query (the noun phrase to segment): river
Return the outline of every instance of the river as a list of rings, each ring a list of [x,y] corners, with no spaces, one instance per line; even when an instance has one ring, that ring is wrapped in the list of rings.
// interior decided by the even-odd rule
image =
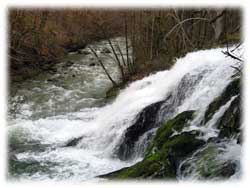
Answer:
[[[116,147],[121,143],[125,131],[135,120],[137,114],[141,112],[146,106],[165,99],[171,92],[173,97],[173,111],[168,114],[164,113],[159,117],[160,121],[166,120],[185,110],[197,110],[197,115],[189,130],[201,130],[204,134],[201,139],[206,140],[217,135],[216,129],[213,125],[213,121],[219,117],[213,117],[208,127],[198,127],[196,122],[201,120],[207,107],[223,90],[231,80],[234,71],[230,66],[234,64],[233,60],[225,58],[220,49],[214,49],[189,53],[184,58],[178,59],[176,64],[171,70],[161,71],[130,84],[127,88],[123,89],[113,101],[107,101],[105,97],[106,92],[112,85],[92,54],[83,49],[83,54],[70,54],[64,59],[65,61],[57,65],[55,74],[47,73],[13,86],[14,95],[10,97],[8,136],[11,155],[16,156],[12,167],[8,174],[8,179],[21,180],[44,180],[101,181],[96,176],[117,170],[134,164],[142,159],[143,155],[142,151],[133,159],[125,161],[119,160],[115,155]],[[118,69],[114,61],[109,58],[109,53],[103,53],[104,49],[110,49],[107,42],[103,41],[93,45],[104,61],[113,78],[118,82],[120,75]],[[236,160],[239,164],[240,158],[235,156],[241,151],[241,146],[231,139],[223,145],[225,149],[223,155],[229,154],[230,160]],[[195,169],[190,169],[184,172],[179,172],[179,179],[185,179],[188,173],[194,180],[198,178]],[[76,146],[64,147],[68,142],[80,137],[80,141]],[[122,50],[126,51],[123,38],[117,38],[118,43],[122,46]],[[138,147],[143,144],[146,140],[140,139]],[[182,162],[188,163],[196,158],[192,158]],[[183,84],[183,77],[187,84]],[[218,111],[217,116],[222,116]]]

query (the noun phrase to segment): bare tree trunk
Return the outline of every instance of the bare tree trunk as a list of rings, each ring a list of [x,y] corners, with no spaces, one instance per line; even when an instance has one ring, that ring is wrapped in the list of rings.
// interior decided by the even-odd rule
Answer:
[[[133,15],[131,23],[133,23],[133,29],[131,31],[132,40],[131,44],[132,48],[132,64],[135,70],[135,51],[134,53],[135,48],[135,46],[134,48],[136,42],[135,39],[136,41],[135,35],[136,37],[136,15],[134,12]]]
[[[125,36],[126,50],[127,64],[128,68],[130,72],[133,72],[133,69],[130,63],[130,61],[128,49],[128,34],[127,23],[127,19],[126,15],[124,15],[124,19],[125,29]]]
[[[107,40],[112,50],[112,52],[115,56],[116,61],[118,65],[120,72],[121,72],[122,80],[125,81],[125,76],[123,68],[119,59],[116,52],[115,51],[114,47],[110,39],[107,35],[103,27],[101,26],[103,25],[98,25],[98,26],[101,30],[103,34]]]
[[[116,44],[116,48],[117,48],[119,52],[121,57],[122,57],[123,66],[127,67],[126,66],[126,63],[122,52],[120,47],[118,43]]]
[[[154,37],[154,27],[155,23],[154,25],[155,20],[155,16],[153,11],[152,15],[153,14],[152,22],[151,31],[151,39],[150,54],[150,61],[152,64],[153,56],[153,51]]]
[[[108,37],[107,39],[109,44],[112,50],[113,54],[114,54],[119,68],[121,73],[122,79],[124,82],[125,80],[125,76],[123,68],[117,55],[117,53],[116,53],[112,43],[110,39]]]
[[[112,78],[108,72],[100,58],[98,56],[93,48],[89,46],[90,47],[88,47],[95,56],[97,59],[99,63],[108,77],[111,82],[112,82],[113,86],[118,87],[118,85]]]

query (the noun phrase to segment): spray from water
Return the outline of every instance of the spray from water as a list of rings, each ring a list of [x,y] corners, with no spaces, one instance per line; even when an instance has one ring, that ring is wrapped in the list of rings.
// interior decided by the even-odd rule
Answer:
[[[141,136],[135,146],[137,153],[132,161],[121,161],[114,157],[115,150],[122,141],[127,128],[131,126],[135,121],[137,116],[145,107],[156,102],[164,100],[169,97],[162,106],[157,118],[159,123],[164,122],[181,112],[188,110],[196,110],[196,118],[188,129],[198,129],[204,132],[204,138],[205,140],[218,134],[213,126],[213,121],[220,116],[234,98],[221,108],[208,123],[205,129],[196,125],[201,121],[208,106],[214,99],[220,95],[225,87],[231,82],[234,71],[230,66],[235,64],[232,59],[228,59],[221,53],[222,49],[218,49],[205,50],[187,54],[184,58],[178,59],[176,63],[171,70],[161,71],[139,80],[132,83],[120,93],[113,102],[102,107],[95,106],[82,108],[78,111],[69,112],[68,109],[63,113],[57,115],[33,119],[25,116],[12,119],[11,124],[8,128],[10,143],[14,149],[18,163],[23,164],[36,166],[35,171],[24,170],[14,175],[22,179],[52,179],[56,180],[69,179],[81,181],[84,180],[89,180],[99,175],[120,169],[124,167],[129,166],[140,160],[150,142],[146,142],[148,132]],[[67,141],[81,137],[80,142],[74,147],[63,147]],[[231,146],[240,150],[240,145],[236,145],[230,143],[226,145],[225,153],[230,153],[230,157],[234,158],[234,152],[231,153]],[[198,170],[192,168],[180,175],[180,179],[188,174],[195,174]],[[67,89],[68,93],[74,93],[80,89],[82,85],[76,86]],[[71,108],[78,105],[78,99],[70,104]],[[38,94],[46,96],[48,90],[42,91]],[[79,101],[85,100],[84,95],[80,96]],[[33,104],[32,102],[24,103],[27,107]],[[182,163],[190,163],[188,159]],[[61,108],[67,108],[67,106],[62,105]],[[108,81],[104,79],[98,79],[100,83],[101,80]],[[191,176],[197,178],[196,174]],[[50,100],[59,100],[53,98]]]

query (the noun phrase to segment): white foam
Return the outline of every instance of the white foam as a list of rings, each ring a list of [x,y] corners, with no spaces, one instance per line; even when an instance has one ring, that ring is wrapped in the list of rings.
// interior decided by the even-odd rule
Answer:
[[[50,150],[40,153],[32,153],[28,152],[19,154],[18,157],[23,160],[52,161],[59,162],[62,166],[57,170],[61,177],[57,179],[69,179],[68,171],[73,173],[72,177],[76,179],[89,179],[101,173],[112,171],[132,164],[135,162],[125,163],[111,158],[114,149],[119,143],[124,132],[134,121],[136,116],[142,109],[151,104],[163,100],[172,91],[176,89],[184,75],[188,73],[195,75],[200,73],[205,70],[209,72],[202,79],[195,87],[190,96],[184,100],[182,104],[177,109],[175,114],[187,110],[197,110],[197,114],[201,118],[209,103],[222,92],[225,87],[230,81],[234,70],[230,66],[235,62],[225,57],[221,52],[223,49],[220,48],[216,49],[199,51],[187,54],[184,58],[178,59],[176,63],[171,70],[162,71],[132,83],[120,93],[112,103],[100,108],[95,108],[93,112],[94,116],[91,116],[91,108],[84,112],[72,112],[52,117],[42,118],[35,120],[23,120],[15,122],[9,128],[9,133],[13,134],[21,128],[26,130],[25,135],[31,139],[38,140],[42,143],[56,145],[60,145],[73,138],[84,136],[76,148]],[[98,78],[96,83],[102,84],[102,80]],[[87,171],[84,170],[86,164],[90,164]],[[53,176],[45,178],[58,178]]]

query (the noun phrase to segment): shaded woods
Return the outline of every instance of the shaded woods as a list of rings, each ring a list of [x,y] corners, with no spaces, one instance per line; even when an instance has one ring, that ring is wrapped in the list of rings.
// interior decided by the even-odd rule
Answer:
[[[239,42],[241,33],[241,12],[237,9],[163,9],[159,10],[155,9],[108,10],[104,9],[19,9],[10,9],[9,14],[9,48],[10,70],[11,81],[20,81],[24,79],[28,79],[35,75],[44,71],[49,71],[54,64],[60,62],[60,59],[68,52],[75,51],[86,46],[92,42],[105,39],[109,40],[111,48],[120,48],[112,44],[109,39],[118,36],[122,36],[126,38],[126,45],[127,51],[122,61],[116,58],[118,64],[122,74],[123,81],[132,80],[139,78],[154,71],[168,68],[174,63],[174,59],[194,50],[208,48]],[[128,49],[132,45],[133,52],[130,59]]]

